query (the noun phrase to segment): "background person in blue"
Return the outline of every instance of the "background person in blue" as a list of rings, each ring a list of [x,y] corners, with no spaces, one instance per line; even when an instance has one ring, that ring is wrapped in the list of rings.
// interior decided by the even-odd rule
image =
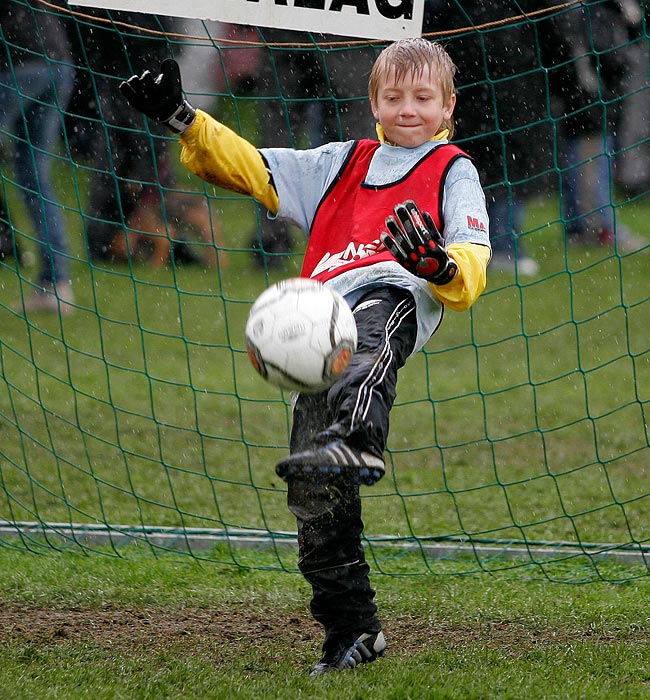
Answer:
[[[28,311],[51,311],[64,313],[72,310],[73,298],[69,265],[69,248],[63,212],[53,185],[52,167],[56,159],[63,126],[64,114],[73,90],[75,70],[65,27],[57,14],[45,12],[32,0],[22,3],[0,3],[0,26],[4,41],[0,53],[0,129],[11,134],[13,147],[15,178],[19,186],[38,241],[37,252],[40,265],[36,287],[18,308]],[[11,212],[6,201],[8,220],[12,223]]]
[[[420,349],[441,324],[444,306],[461,311],[472,305],[485,288],[490,249],[485,199],[475,166],[464,152],[450,142],[456,100],[453,61],[440,45],[419,38],[398,41],[383,50],[372,68],[369,84],[370,107],[377,123],[377,139],[329,143],[314,149],[263,148],[259,150],[206,113],[189,105],[182,95],[179,67],[173,60],[164,61],[157,77],[146,71],[121,84],[122,92],[133,106],[180,134],[182,163],[205,181],[255,197],[274,216],[285,218],[303,229],[309,238],[301,276],[318,280],[342,294],[353,310],[358,331],[358,349],[345,372],[329,390],[316,394],[299,394],[295,403],[289,456],[277,463],[276,472],[288,482],[288,506],[298,520],[299,568],[312,588],[311,613],[326,628],[322,659],[311,670],[312,675],[355,668],[358,664],[376,660],[387,648],[363,551],[360,484],[372,485],[386,473],[383,454],[388,436],[389,416],[396,394],[397,374],[409,357]]]

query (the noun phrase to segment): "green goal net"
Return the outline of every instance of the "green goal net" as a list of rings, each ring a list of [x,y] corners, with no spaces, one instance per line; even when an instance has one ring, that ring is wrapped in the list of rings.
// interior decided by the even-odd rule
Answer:
[[[334,139],[374,136],[366,92],[369,67],[384,43],[113,11],[87,11],[41,0],[4,0],[0,28],[0,546],[34,552],[62,549],[128,557],[128,544],[241,567],[271,567],[295,571],[295,522],[286,507],[286,489],[273,467],[288,452],[291,398],[263,382],[249,364],[242,332],[251,303],[271,282],[298,275],[305,241],[300,231],[272,223],[253,200],[209,186],[180,168],[178,142],[126,106],[117,89],[120,81],[171,56],[180,60],[187,97],[257,145],[309,147]],[[455,141],[473,156],[486,189],[494,250],[485,293],[468,313],[447,312],[441,328],[401,373],[391,424],[386,477],[363,494],[366,545],[376,571],[383,574],[528,570],[561,581],[622,580],[647,575],[650,552],[650,282],[650,125],[650,59],[645,2],[493,3],[432,0],[426,3],[424,35],[443,42],[458,67]],[[21,22],[29,24],[27,44],[21,42]]]

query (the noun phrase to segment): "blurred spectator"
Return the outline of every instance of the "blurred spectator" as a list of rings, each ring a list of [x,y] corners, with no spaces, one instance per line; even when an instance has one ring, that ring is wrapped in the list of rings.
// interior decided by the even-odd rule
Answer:
[[[79,73],[71,109],[75,114],[71,123],[77,155],[88,162],[91,174],[85,232],[89,256],[92,261],[123,260],[147,261],[156,265],[168,263],[213,263],[216,255],[216,220],[211,213],[203,193],[182,193],[174,188],[175,182],[167,132],[151,123],[147,124],[116,95],[119,81],[133,72],[128,56],[135,56],[145,64],[156,66],[173,51],[165,32],[175,32],[179,21],[142,13],[89,10],[95,21],[79,18],[72,45],[78,55]],[[200,246],[190,245],[189,231],[199,239]],[[142,131],[148,132],[148,139],[142,139]]]
[[[547,92],[544,73],[540,65],[535,25],[523,20],[505,25],[466,32],[450,39],[448,50],[457,66],[458,101],[462,108],[457,111],[457,133],[455,141],[474,158],[486,193],[493,255],[491,266],[516,271],[522,275],[535,275],[540,267],[527,252],[519,234],[524,228],[524,203],[529,196],[548,190],[553,163],[552,125],[547,119]],[[521,15],[522,5],[514,0],[498,0],[488,3],[477,0],[426,0],[424,33],[476,26]]]
[[[546,55],[544,59],[549,67],[549,82],[552,94],[551,113],[558,123],[560,136],[559,163],[562,171],[561,190],[561,211],[568,240],[612,245],[615,241],[620,250],[634,250],[643,242],[616,220],[614,202],[614,180],[615,150],[622,130],[619,126],[628,97],[622,95],[621,88],[632,61],[629,24],[618,1],[604,2],[585,2],[562,15],[548,20],[543,26],[552,33],[542,42]],[[647,115],[637,115],[640,120],[647,119]],[[628,0],[627,5],[635,4],[634,0]]]
[[[118,80],[132,72],[128,56],[137,56],[146,62],[155,65],[170,52],[164,37],[140,33],[135,29],[117,27],[111,22],[123,22],[129,25],[163,32],[163,28],[154,15],[102,10],[90,10],[86,13],[106,22],[78,19],[73,45],[78,55],[79,73],[71,110],[74,114],[75,143],[78,147],[76,155],[86,158],[91,170],[89,197],[85,227],[86,240],[91,261],[108,260],[114,258],[113,241],[122,234],[147,184],[154,186],[153,176],[159,178],[163,188],[170,183],[166,176],[164,132],[152,126],[149,140],[143,141],[141,134],[147,127],[140,118],[124,106],[123,100],[116,99]]]
[[[63,21],[51,8],[45,9],[35,0],[24,0],[20,3],[5,0],[0,6],[0,24],[3,41],[0,50],[0,129],[11,139],[16,167],[14,173],[34,229],[40,266],[36,288],[20,307],[26,311],[58,311],[65,313],[72,309],[73,298],[69,265],[69,249],[64,219],[53,183],[52,167],[54,163],[63,125],[63,112],[67,107],[74,83],[74,67]],[[14,226],[10,210],[6,212],[9,227]]]

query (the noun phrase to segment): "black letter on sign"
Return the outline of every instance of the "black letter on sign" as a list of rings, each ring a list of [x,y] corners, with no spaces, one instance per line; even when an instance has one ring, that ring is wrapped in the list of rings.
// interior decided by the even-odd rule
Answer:
[[[329,9],[331,11],[340,11],[344,5],[352,6],[356,8],[358,14],[363,15],[369,15],[370,13],[368,5],[368,0],[333,0]]]
[[[294,7],[299,8],[315,9],[320,10],[325,10],[325,0],[295,0]]]
[[[388,19],[397,19],[401,17],[407,20],[411,20],[413,12],[413,0],[401,0],[398,6],[392,5],[389,0],[375,0],[377,8],[382,16]]]

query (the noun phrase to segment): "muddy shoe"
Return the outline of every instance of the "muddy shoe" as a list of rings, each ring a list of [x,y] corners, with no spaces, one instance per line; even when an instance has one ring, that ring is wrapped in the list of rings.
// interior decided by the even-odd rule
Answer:
[[[293,454],[280,461],[276,466],[276,473],[285,481],[292,478],[317,478],[322,475],[339,474],[346,470],[354,470],[354,480],[357,484],[372,485],[379,481],[385,473],[385,463],[381,458],[364,451],[358,450],[348,445],[343,440],[334,440],[322,447],[318,447]]]

